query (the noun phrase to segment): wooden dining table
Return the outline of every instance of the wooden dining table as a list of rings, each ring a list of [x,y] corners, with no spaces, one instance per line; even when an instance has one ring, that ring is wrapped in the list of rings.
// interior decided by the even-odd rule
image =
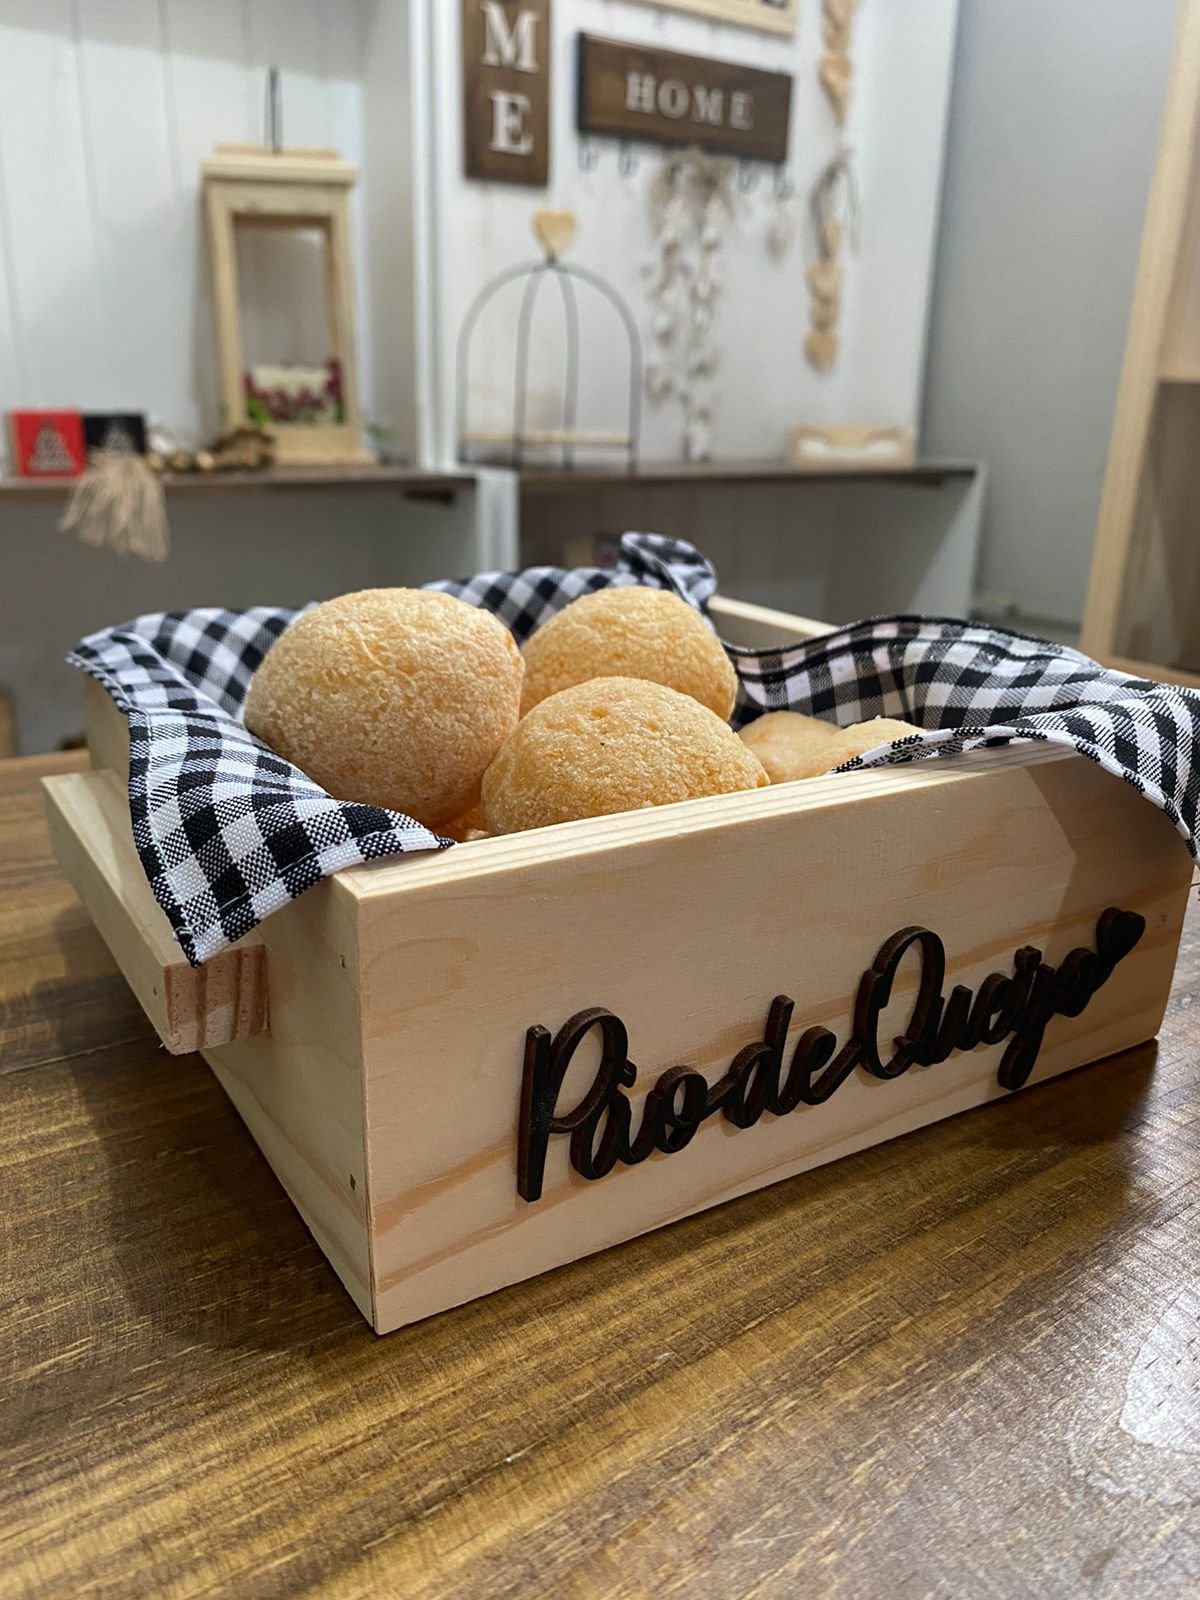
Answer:
[[[363,1322],[201,1058],[166,1056],[49,851],[38,779],[83,765],[71,754],[0,764],[0,1596],[471,1597],[770,1597],[1181,1596],[1200,1590],[1200,920],[1189,912],[1171,1004],[1158,1041],[765,1190],[381,1339]]]

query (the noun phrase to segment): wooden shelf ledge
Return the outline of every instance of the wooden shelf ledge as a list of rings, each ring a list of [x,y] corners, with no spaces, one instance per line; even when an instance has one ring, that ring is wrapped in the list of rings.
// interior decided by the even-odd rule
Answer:
[[[569,493],[578,490],[748,485],[767,483],[802,483],[841,480],[883,481],[937,487],[950,478],[970,479],[980,471],[977,463],[965,461],[928,461],[905,467],[890,463],[823,463],[806,466],[769,458],[696,463],[678,462],[645,463],[632,470],[592,465],[552,469],[533,467],[518,472],[522,494]]]
[[[453,500],[458,493],[473,486],[475,476],[469,471],[442,472],[400,467],[372,466],[285,466],[256,471],[224,471],[162,474],[162,484],[171,498],[305,490],[337,491],[379,489],[390,489],[416,499]],[[24,503],[64,499],[74,487],[77,479],[46,479],[0,478],[0,502]]]

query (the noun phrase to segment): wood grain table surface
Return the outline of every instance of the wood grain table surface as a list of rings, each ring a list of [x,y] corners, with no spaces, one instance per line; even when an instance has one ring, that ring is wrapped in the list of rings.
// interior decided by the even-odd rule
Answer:
[[[363,1323],[201,1060],[164,1055],[49,855],[36,780],[82,761],[68,755],[0,764],[0,1596],[78,1596],[664,1597],[1168,1596],[1200,1593],[1200,922],[1190,916],[1168,1020],[1154,1044],[788,1182],[381,1340]]]

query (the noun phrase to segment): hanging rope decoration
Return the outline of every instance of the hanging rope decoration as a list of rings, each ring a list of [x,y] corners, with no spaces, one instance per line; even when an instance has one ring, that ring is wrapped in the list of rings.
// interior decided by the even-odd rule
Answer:
[[[810,330],[805,341],[805,353],[811,365],[819,371],[828,371],[835,361],[839,346],[837,327],[841,310],[843,273],[839,257],[848,232],[851,246],[857,249],[859,220],[858,199],[851,166],[852,151],[842,148],[825,167],[810,192],[809,208],[816,253],[805,274],[810,296]]]
[[[825,49],[818,67],[819,78],[831,107],[838,129],[845,126],[854,65],[849,54],[854,16],[857,0],[823,0],[822,32]]]
[[[807,360],[819,372],[831,370],[839,350],[838,326],[842,304],[843,270],[839,259],[849,226],[851,245],[857,247],[859,212],[849,149],[842,144],[818,177],[810,192],[809,205],[815,252],[805,275],[810,297],[810,330],[804,343]],[[818,66],[819,79],[840,134],[846,122],[853,71],[849,50],[857,0],[822,0],[822,32],[824,51]]]
[[[713,390],[720,355],[714,334],[716,309],[721,290],[719,252],[733,217],[732,162],[691,148],[666,158],[651,180],[649,204],[657,251],[642,266],[653,314],[653,354],[646,371],[647,394],[652,402],[663,403],[674,395],[683,410],[683,454],[688,461],[712,458]]]

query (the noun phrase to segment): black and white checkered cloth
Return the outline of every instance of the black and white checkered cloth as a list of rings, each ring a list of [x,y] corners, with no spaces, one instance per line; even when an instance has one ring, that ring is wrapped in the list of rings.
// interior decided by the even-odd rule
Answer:
[[[335,799],[248,733],[239,719],[249,683],[264,654],[299,612],[262,607],[240,612],[210,609],[148,615],[86,638],[67,659],[102,683],[129,721],[131,741],[129,796],[134,839],[143,867],[189,961],[198,965],[325,876],[354,864],[393,854],[447,848],[449,842],[401,813]],[[881,715],[911,721],[925,730],[847,763],[849,769],[951,754],[1017,737],[1069,745],[1132,785],[1168,815],[1195,855],[1199,790],[1200,694],[1109,671],[1074,650],[1019,635],[949,620],[900,616],[865,621],[795,646],[767,651],[729,649],[741,683],[735,725],[743,725],[765,710],[793,709],[846,725]],[[431,585],[494,612],[522,642],[566,603],[591,590],[625,582],[669,588],[702,610],[717,586],[712,566],[688,543],[653,535],[625,534],[615,570],[536,568]]]

